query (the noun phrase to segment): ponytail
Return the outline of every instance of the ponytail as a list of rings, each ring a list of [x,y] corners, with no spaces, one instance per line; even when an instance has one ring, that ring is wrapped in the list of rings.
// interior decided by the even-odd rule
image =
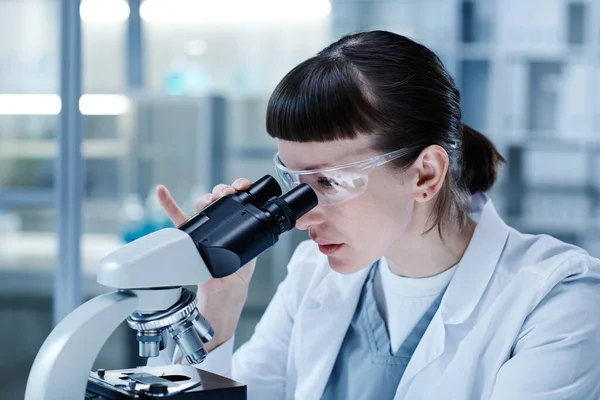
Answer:
[[[463,182],[471,194],[478,192],[486,192],[493,186],[497,178],[499,165],[505,161],[492,142],[484,135],[465,124],[462,125],[463,135],[463,151],[462,149],[463,163],[462,178]]]

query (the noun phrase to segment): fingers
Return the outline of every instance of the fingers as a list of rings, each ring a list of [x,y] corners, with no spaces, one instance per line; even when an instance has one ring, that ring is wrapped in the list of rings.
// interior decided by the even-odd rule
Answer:
[[[217,200],[221,197],[231,194],[233,194],[240,190],[246,190],[251,187],[251,183],[248,179],[242,178],[238,178],[231,186],[223,184],[219,184],[214,187],[211,193],[202,196],[195,200],[195,211],[199,212]]]
[[[196,213],[200,212],[202,210],[215,201],[220,197],[212,194],[206,194],[202,196],[195,200],[195,205],[194,203]]]
[[[237,190],[247,190],[251,187],[251,183],[248,179],[242,178],[238,178],[237,180],[233,182],[232,187]]]
[[[190,218],[185,212],[183,212],[174,200],[169,192],[165,186],[159,185],[156,190],[159,201],[161,205],[165,211],[172,222],[177,226],[182,224]]]
[[[229,194],[233,194],[237,191],[233,187],[223,184],[217,184],[213,189],[212,194],[216,196],[221,197]]]
[[[223,184],[216,185],[213,189],[212,193],[209,193],[202,196],[195,201],[195,211],[199,212],[223,196],[234,193],[241,190],[246,190],[251,187],[251,183],[248,179],[242,178],[238,178],[231,186]],[[156,190],[159,201],[165,211],[172,222],[177,226],[181,225],[190,218],[176,203],[166,187],[162,185],[158,185]]]

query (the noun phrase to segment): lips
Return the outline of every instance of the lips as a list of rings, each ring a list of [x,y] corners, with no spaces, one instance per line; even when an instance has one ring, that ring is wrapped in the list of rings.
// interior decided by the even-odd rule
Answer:
[[[325,240],[312,235],[310,236],[313,241],[318,244],[319,249],[323,254],[330,255],[334,253],[340,249],[343,245],[343,243],[333,243],[335,242]]]
[[[327,255],[331,255],[339,250],[343,245],[344,244],[327,244],[325,245],[319,244],[319,249],[323,254]]]
[[[320,245],[329,245],[340,244],[338,243],[324,239],[323,238],[312,235],[309,235],[312,240],[316,243]]]

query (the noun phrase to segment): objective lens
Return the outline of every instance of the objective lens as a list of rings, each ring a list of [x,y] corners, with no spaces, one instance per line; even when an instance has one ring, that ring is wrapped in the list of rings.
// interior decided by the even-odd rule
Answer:
[[[192,321],[190,320],[186,320],[178,324],[168,327],[169,332],[185,356],[187,361],[191,364],[198,364],[202,362],[208,353],[204,347],[202,338],[196,329]]]
[[[159,355],[160,347],[162,339],[162,335],[160,331],[138,331],[136,338],[139,344],[139,357],[156,357]]]
[[[191,320],[203,343],[205,343],[213,339],[214,334],[214,330],[212,326],[201,314],[196,311],[193,315]]]

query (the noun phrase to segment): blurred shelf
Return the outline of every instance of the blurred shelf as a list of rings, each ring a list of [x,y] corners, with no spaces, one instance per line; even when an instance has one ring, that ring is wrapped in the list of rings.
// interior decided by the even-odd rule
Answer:
[[[529,130],[507,129],[505,132],[507,136],[512,137],[504,144],[519,146],[528,149],[536,148],[536,150],[541,149],[572,151],[579,151],[583,150],[590,151],[600,150],[600,132],[593,132],[588,135],[578,134],[571,137],[566,137],[557,131],[537,131]]]
[[[35,270],[27,270],[9,269],[0,264],[0,296],[4,299],[10,297],[47,298],[52,298],[53,294],[54,279],[54,271],[49,269],[45,270],[40,268]],[[82,293],[85,298],[91,298],[111,291],[112,289],[101,285],[96,282],[96,277],[89,275],[82,275]],[[15,309],[14,305],[11,309]]]
[[[245,148],[235,148],[229,149],[227,155],[233,159],[242,159],[261,160],[259,159],[271,160],[274,156],[277,151],[277,148],[253,148],[247,147]]]
[[[551,44],[535,44],[537,45],[527,44],[521,45],[512,42],[509,46],[501,47],[499,54],[512,60],[560,61],[569,63],[573,62],[588,61],[598,62],[600,53],[595,46],[587,45],[565,45],[553,43]]]
[[[57,142],[54,140],[28,140],[6,139],[0,139],[0,158],[24,158],[29,159],[54,158],[58,156],[57,147]],[[122,139],[85,139],[82,144],[82,151],[84,158],[92,159],[115,158],[126,157],[130,154],[129,141]]]
[[[512,226],[518,227],[521,229],[525,228],[528,230],[555,232],[577,234],[583,237],[600,237],[600,221],[589,218],[583,218],[579,219],[548,216],[525,216],[521,217],[503,217]]]
[[[33,273],[42,272],[53,272],[57,261],[58,247],[56,234],[50,233],[20,232],[13,234],[6,234],[0,235],[0,271],[16,271]],[[101,259],[109,253],[123,245],[117,235],[99,234],[83,234],[81,242],[81,258],[82,274],[95,277],[96,267]]]
[[[0,207],[23,207],[46,208],[53,207],[55,199],[55,192],[51,189],[41,189],[34,188],[30,189],[20,188],[0,188]]]

